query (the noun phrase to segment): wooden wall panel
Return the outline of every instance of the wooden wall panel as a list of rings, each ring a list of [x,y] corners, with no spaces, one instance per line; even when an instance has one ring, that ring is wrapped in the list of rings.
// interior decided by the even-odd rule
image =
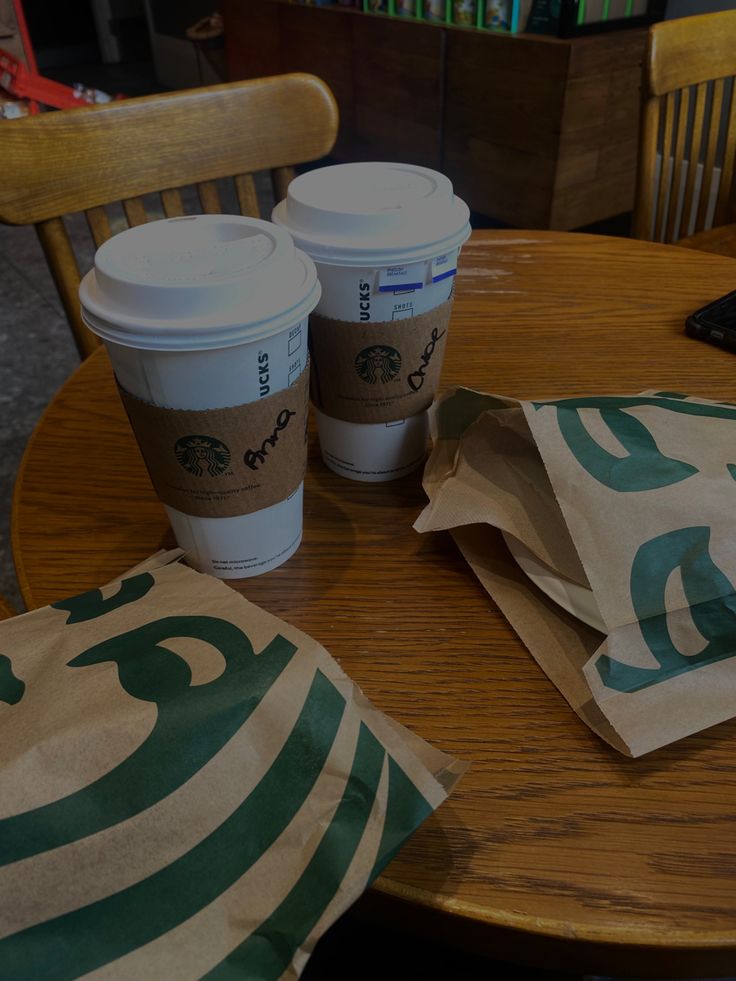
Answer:
[[[338,104],[340,115],[339,134],[334,153],[340,157],[348,150],[356,124],[354,100],[354,80],[351,23],[354,17],[341,15],[343,11],[332,8],[317,8],[294,4],[270,3],[279,11],[279,26],[281,42],[280,57],[280,72],[303,71],[312,73],[323,79],[330,87]]]
[[[607,32],[566,41],[570,48],[569,78],[590,77],[597,75],[604,75],[623,68],[641,69],[647,33],[647,28],[632,29]]]
[[[528,35],[508,36],[367,14],[339,6],[322,8],[269,0],[223,0],[228,59],[233,79],[298,70],[313,72],[330,84],[340,108],[341,124],[334,157],[344,160],[392,159],[434,167],[446,173],[473,210],[518,227],[571,229],[609,218],[632,209],[638,137],[639,91],[646,30],[621,31],[568,40]]]
[[[491,140],[471,139],[460,144],[446,146],[443,170],[452,180],[457,194],[466,201],[473,210],[497,219],[512,226],[526,228],[548,228],[555,173],[555,160],[542,158],[513,148],[495,145]]]
[[[642,68],[646,31],[635,30],[582,38],[571,49],[570,72],[566,87],[559,145],[557,169],[549,227],[563,229],[585,226],[601,219],[601,197],[605,198],[606,217],[631,210],[633,204],[638,143],[638,127]]]
[[[364,15],[351,18],[352,32],[351,58],[354,81],[354,134],[357,145],[361,145],[373,159],[394,159],[436,168],[441,165],[441,117],[444,32],[433,26]]]
[[[222,9],[226,24],[225,39],[226,56],[230,80],[254,78],[281,73],[279,22],[279,5],[272,3],[248,3],[247,14],[241,0],[223,0]]]
[[[544,156],[556,155],[564,96],[569,50],[566,44],[491,35],[468,31],[448,31],[446,45],[446,74],[444,128],[444,141],[483,138],[493,143]]]
[[[513,225],[546,228],[549,222],[569,56],[569,46],[547,40],[491,37],[469,31],[448,32],[446,48],[446,82],[443,124],[443,167],[462,197],[465,193],[473,209]]]

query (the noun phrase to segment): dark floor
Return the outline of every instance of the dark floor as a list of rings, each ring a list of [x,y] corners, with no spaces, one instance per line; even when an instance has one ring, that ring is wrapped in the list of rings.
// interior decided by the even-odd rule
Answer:
[[[33,229],[0,226],[0,407],[2,422],[0,429],[0,592],[22,610],[22,603],[16,586],[9,541],[9,519],[13,483],[26,441],[49,399],[78,363],[78,357]],[[410,940],[397,929],[371,927],[349,915],[333,927],[318,946],[303,975],[306,981],[373,981],[378,978],[433,981],[492,977],[512,981],[581,981],[576,977],[549,970],[520,968],[454,950],[435,942]],[[151,63],[116,66],[92,65],[47,70],[48,75],[66,83],[81,82],[112,94],[136,95],[159,90]],[[629,215],[586,230],[623,235],[628,233]],[[94,254],[88,240],[79,264],[88,268]],[[474,215],[474,227],[497,227],[497,223]],[[87,238],[82,222],[74,226],[75,241]]]
[[[347,913],[319,942],[301,977],[306,981],[411,981],[491,981],[582,981],[578,975],[563,974],[552,970],[530,969],[463,953],[435,942],[410,940],[399,931],[367,924]],[[584,981],[609,981],[605,979],[588,978]]]

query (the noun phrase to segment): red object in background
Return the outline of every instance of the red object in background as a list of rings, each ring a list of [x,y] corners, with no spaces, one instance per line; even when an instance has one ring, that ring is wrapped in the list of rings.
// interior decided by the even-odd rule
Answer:
[[[13,0],[13,8],[20,37],[26,64],[29,70],[37,75],[38,69],[29,35],[21,0]]]
[[[0,87],[15,98],[31,100],[28,107],[32,115],[38,111],[35,101],[59,109],[74,108],[87,104],[110,101],[110,96],[95,89],[80,86],[70,87],[46,78],[37,74],[8,52],[0,48]]]
[[[11,100],[10,106],[25,107],[25,111],[18,111],[16,115],[36,114],[40,111],[39,104],[58,109],[75,108],[81,105],[101,103],[110,101],[110,96],[96,89],[79,84],[68,86],[54,81],[38,74],[38,70],[22,6],[22,0],[11,0],[22,51],[22,58],[0,47],[0,118],[13,118],[2,110],[3,94],[7,93]],[[118,94],[114,99],[122,99],[124,95]]]
[[[12,15],[15,21],[5,26],[14,27],[17,34],[18,43],[15,47],[20,48],[22,60],[32,73],[37,74],[38,70],[36,61],[28,30],[22,3],[22,0],[11,0]],[[39,112],[38,103],[33,100],[25,100],[17,99],[8,101],[3,99],[4,92],[0,86],[0,118],[13,118],[16,114],[7,115],[7,107],[14,104],[18,110],[17,115],[35,114]],[[15,58],[16,52],[10,55]]]

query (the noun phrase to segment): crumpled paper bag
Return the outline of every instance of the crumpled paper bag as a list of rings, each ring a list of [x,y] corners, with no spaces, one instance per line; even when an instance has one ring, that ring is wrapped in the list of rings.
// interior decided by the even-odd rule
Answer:
[[[736,406],[664,392],[530,402],[458,389],[447,393],[433,413],[434,448],[425,470],[425,486],[430,502],[415,524],[418,531],[452,529],[465,556],[540,665],[586,723],[619,750],[635,757],[736,715]],[[496,529],[524,544],[553,576],[593,592],[605,635],[570,615],[536,588],[511,559]]]
[[[0,978],[14,981],[76,978],[115,979],[270,979],[298,977],[317,939],[366,888],[414,830],[448,795],[464,767],[374,709],[319,643],[253,605],[219,581],[171,562],[177,552],[153,558],[108,588],[89,592],[0,623]]]

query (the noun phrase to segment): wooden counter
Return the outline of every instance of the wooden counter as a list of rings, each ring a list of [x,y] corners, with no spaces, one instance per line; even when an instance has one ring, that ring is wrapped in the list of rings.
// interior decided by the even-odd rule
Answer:
[[[472,209],[513,226],[568,230],[631,211],[633,205],[641,65],[647,31],[638,29],[564,40],[534,35],[508,35],[363,13],[350,8],[305,6],[270,0],[223,0],[229,77],[237,79],[301,70],[320,75],[334,91],[341,111],[341,129],[334,156],[340,160],[391,159],[426,165],[446,173]]]

